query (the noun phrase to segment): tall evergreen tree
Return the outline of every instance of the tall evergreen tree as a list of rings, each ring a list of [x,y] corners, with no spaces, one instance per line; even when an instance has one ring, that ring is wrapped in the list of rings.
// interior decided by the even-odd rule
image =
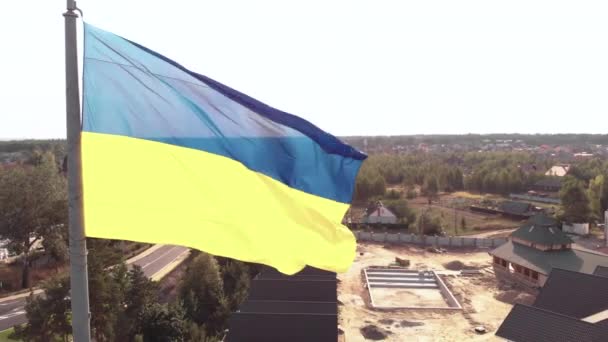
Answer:
[[[184,341],[185,336],[188,328],[183,308],[179,305],[164,305],[156,303],[152,303],[145,306],[140,314],[139,320],[142,325],[141,329],[144,342],[163,342]]]
[[[226,323],[226,319],[229,313],[229,304],[224,293],[223,287],[223,283],[218,264],[214,257],[205,253],[200,253],[191,263],[186,270],[179,291],[179,297],[184,307],[187,318],[200,325],[204,325],[205,330],[213,334],[217,333],[225,328]]]
[[[597,220],[603,220],[603,212],[604,212],[602,204],[604,185],[604,176],[600,174],[590,181],[589,186],[588,192],[589,202],[590,200],[591,217]]]
[[[570,223],[585,223],[590,221],[591,211],[589,203],[589,199],[585,190],[583,182],[571,176],[567,176],[564,181],[560,193],[561,204],[560,219]]]

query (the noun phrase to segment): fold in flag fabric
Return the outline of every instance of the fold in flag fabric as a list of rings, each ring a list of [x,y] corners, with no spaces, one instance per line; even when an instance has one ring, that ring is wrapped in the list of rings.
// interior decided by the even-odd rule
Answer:
[[[301,118],[273,108],[200,74],[190,71],[173,61],[136,43],[85,23],[83,82],[83,114],[82,137],[84,214],[86,236],[188,246],[216,255],[269,265],[286,274],[294,274],[307,265],[335,272],[345,272],[354,260],[356,244],[354,235],[340,223],[352,199],[356,175],[366,155],[349,146]]]

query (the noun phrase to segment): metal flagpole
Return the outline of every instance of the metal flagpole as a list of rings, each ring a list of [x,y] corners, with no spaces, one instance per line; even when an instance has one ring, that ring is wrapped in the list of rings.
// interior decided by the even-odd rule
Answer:
[[[90,342],[90,318],[88,289],[87,256],[86,243],[84,231],[84,224],[82,194],[81,133],[81,113],[79,93],[78,60],[76,23],[78,18],[75,0],[67,0],[67,10],[64,14],[65,20],[65,51],[66,73],[66,110],[68,166],[67,171],[68,181],[69,231],[70,269],[72,320],[74,342]]]

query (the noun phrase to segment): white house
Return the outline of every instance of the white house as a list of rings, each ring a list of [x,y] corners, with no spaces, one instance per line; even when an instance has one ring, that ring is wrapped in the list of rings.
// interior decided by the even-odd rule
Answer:
[[[563,232],[578,235],[588,235],[589,233],[589,223],[574,223],[570,224],[564,223],[563,222],[562,227]]]
[[[397,218],[388,208],[384,207],[382,203],[378,203],[377,207],[375,210],[368,214],[364,222],[368,223],[394,224],[397,223]]]
[[[547,176],[553,176],[564,177],[568,172],[570,168],[570,165],[564,164],[558,164],[560,165],[555,165],[550,168],[545,174]]]

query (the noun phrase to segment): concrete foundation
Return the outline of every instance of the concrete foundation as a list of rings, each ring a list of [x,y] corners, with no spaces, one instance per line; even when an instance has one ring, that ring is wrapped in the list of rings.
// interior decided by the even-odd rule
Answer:
[[[382,309],[429,309],[458,310],[462,309],[460,304],[438,275],[433,271],[419,271],[392,267],[390,268],[368,268],[364,270],[364,275],[370,297],[370,301],[373,308]]]

